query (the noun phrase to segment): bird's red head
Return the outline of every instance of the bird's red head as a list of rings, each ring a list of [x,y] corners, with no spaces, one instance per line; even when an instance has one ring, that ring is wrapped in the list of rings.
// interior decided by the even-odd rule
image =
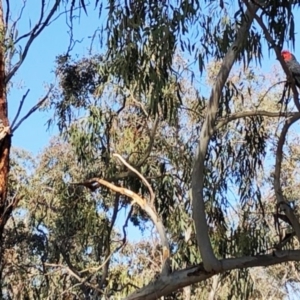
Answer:
[[[283,50],[281,53],[281,55],[284,61],[289,61],[293,59],[293,55],[287,50]]]

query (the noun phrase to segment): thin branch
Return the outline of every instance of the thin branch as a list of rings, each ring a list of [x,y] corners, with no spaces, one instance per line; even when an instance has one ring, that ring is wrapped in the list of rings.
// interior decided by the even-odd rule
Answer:
[[[300,107],[299,96],[298,91],[295,84],[295,81],[289,69],[283,59],[281,55],[281,52],[279,48],[269,32],[261,17],[259,17],[253,9],[251,4],[250,4],[248,0],[243,0],[243,1],[247,7],[247,8],[250,12],[252,18],[254,18],[262,29],[266,39],[270,45],[271,45],[274,50],[276,54],[276,56],[279,61],[291,84],[292,89],[293,93],[294,102],[299,112],[300,112]]]
[[[175,291],[190,285],[204,281],[216,275],[215,271],[207,272],[205,269],[203,263],[196,266],[173,272],[169,275],[160,277],[155,281],[151,283],[124,299],[127,300],[154,300],[166,295],[170,294]],[[291,261],[300,261],[300,250],[288,250],[286,251],[277,251],[267,255],[247,256],[238,258],[234,258],[219,260],[222,265],[222,270],[216,274],[236,269],[250,268],[263,266],[265,267]]]
[[[272,112],[261,110],[259,111],[248,111],[240,112],[226,116],[226,117],[221,119],[218,123],[216,127],[215,126],[216,130],[219,129],[227,124],[232,121],[242,118],[254,116],[263,116],[272,118],[277,117],[291,117],[296,116],[300,117],[300,113],[298,112]]]
[[[213,270],[217,271],[221,269],[221,264],[215,256],[213,251],[208,232],[208,228],[206,218],[203,191],[204,187],[205,159],[208,146],[215,129],[215,124],[217,116],[219,104],[219,100],[225,83],[228,78],[231,69],[238,55],[242,49],[244,42],[248,35],[249,29],[253,21],[253,15],[247,10],[243,19],[242,24],[237,33],[237,38],[228,51],[225,56],[210,95],[206,117],[202,126],[198,143],[198,147],[195,158],[192,174],[192,192],[193,216],[196,232],[196,237],[198,245],[204,265],[205,270],[209,272]],[[259,8],[254,4],[250,4],[251,8],[256,12]]]
[[[126,162],[120,155],[115,153],[113,156],[118,158],[128,169],[134,173],[141,179],[144,184],[148,189],[150,194],[150,203],[152,204],[154,203],[155,195],[155,194],[151,186],[147,180],[146,180],[144,176],[133,167]]]
[[[30,35],[19,60],[14,66],[10,72],[7,75],[5,79],[5,83],[6,85],[18,70],[23,63],[28,53],[30,47],[32,43],[35,39],[45,28],[49,23],[52,17],[58,8],[61,1],[62,0],[56,0],[52,8],[46,18],[44,22],[42,22],[42,21],[44,14],[44,2],[43,4],[42,2],[40,19],[36,25],[30,33]]]
[[[298,239],[300,242],[300,226],[299,221],[295,215],[287,200],[284,198],[283,193],[281,186],[281,171],[283,156],[283,147],[285,143],[287,133],[291,125],[300,119],[300,117],[297,113],[297,115],[290,118],[286,121],[282,129],[279,139],[276,152],[275,172],[274,177],[274,188],[276,196],[277,203],[284,212],[290,221]]]
[[[103,265],[101,280],[99,284],[99,288],[100,286],[101,290],[106,283],[108,275],[110,262],[110,258],[112,254],[111,251],[111,244],[110,240],[113,227],[115,225],[115,221],[116,221],[119,209],[119,201],[120,195],[117,194],[115,197],[113,212],[109,228],[108,228],[106,240],[105,262]]]
[[[95,290],[96,290],[101,293],[101,290],[95,285],[93,285],[87,282],[77,274],[71,268],[66,266],[67,265],[59,264],[49,263],[45,263],[46,268],[47,267],[54,268],[60,268],[60,270],[64,270],[68,272],[69,275],[73,277],[78,281],[79,285],[85,285]],[[72,286],[71,288],[73,288]]]
[[[128,227],[128,223],[131,216],[132,216],[133,210],[133,206],[131,206],[130,210],[127,216],[124,224],[122,228],[123,232],[123,236],[122,243],[117,249],[116,251],[119,251],[125,244],[127,240],[127,236],[126,229]]]
[[[11,125],[11,128],[13,128],[15,123],[17,120],[21,111],[25,100],[30,90],[29,88],[26,93],[23,96],[20,102],[20,105],[19,105],[17,113]]]
[[[47,93],[36,105],[31,108],[25,116],[21,118],[21,119],[14,127],[12,126],[11,132],[13,133],[26,119],[38,109],[42,106],[47,99],[53,88],[53,86],[52,86]],[[14,124],[16,120],[16,117],[13,123]]]
[[[258,101],[259,103],[258,107],[259,106],[266,96],[276,85],[280,85],[281,84],[286,83],[286,80],[282,81],[280,81],[275,83],[268,88],[268,89]]]

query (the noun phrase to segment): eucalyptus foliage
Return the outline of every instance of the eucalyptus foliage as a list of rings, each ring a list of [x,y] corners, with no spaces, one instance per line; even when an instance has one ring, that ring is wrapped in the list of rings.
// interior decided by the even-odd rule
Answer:
[[[170,299],[196,299],[243,299],[273,297],[281,298],[287,293],[285,286],[287,280],[298,282],[298,258],[281,260],[273,252],[298,249],[297,230],[277,199],[282,194],[298,220],[298,195],[294,192],[299,183],[296,173],[299,162],[299,138],[296,132],[289,131],[286,141],[287,155],[280,162],[278,138],[287,124],[300,113],[295,110],[286,86],[280,82],[284,74],[274,71],[271,77],[256,68],[263,61],[262,50],[266,46],[279,52],[285,43],[293,47],[295,43],[294,15],[300,1],[129,1],[109,1],[105,4],[95,1],[101,15],[105,9],[108,15],[106,26],[102,33],[103,52],[97,55],[75,59],[69,53],[56,57],[56,73],[59,83],[52,95],[49,106],[55,114],[48,124],[57,124],[61,135],[57,138],[34,160],[27,154],[18,151],[11,165],[11,196],[16,190],[23,195],[19,210],[27,217],[14,219],[7,226],[6,254],[7,266],[3,288],[7,297],[29,297],[33,299],[76,299],[98,297],[104,298],[155,299],[157,293]],[[207,150],[204,154],[202,195],[205,211],[196,211],[191,202],[192,178],[203,140],[199,137],[210,135]],[[197,233],[202,230],[193,221],[205,215],[207,231],[214,255],[224,269],[206,270]],[[247,6],[253,9],[252,14],[264,24],[251,23],[246,35],[240,39],[239,30],[249,23]],[[115,187],[129,190],[144,199],[145,206],[136,204],[125,192],[113,192]],[[166,232],[170,253],[166,260],[162,236],[157,226],[160,220]],[[268,266],[284,261],[292,261],[283,267],[279,265],[268,269],[260,269],[259,276],[252,272],[251,266]],[[131,237],[130,224],[147,236],[137,242]],[[273,185],[278,165],[282,166],[280,193]],[[233,53],[236,65],[230,74],[226,64],[227,53]],[[215,114],[211,132],[205,132],[209,117]],[[220,77],[225,71],[229,74],[224,85],[219,86]],[[21,292],[8,282],[24,282]],[[214,110],[211,99],[219,90],[217,106]],[[274,291],[266,287],[272,280],[280,287]],[[167,273],[159,273],[166,262],[171,262]],[[33,160],[32,173],[22,164]],[[117,160],[115,154],[121,155],[130,167]],[[164,291],[160,284],[164,280],[171,281]],[[266,28],[269,34],[269,45],[264,38]],[[84,9],[88,12],[88,5],[80,1]],[[243,262],[232,267],[234,260]],[[157,218],[153,218],[146,208],[153,212]],[[25,276],[16,266],[26,270]],[[171,284],[180,278],[184,279],[177,284]],[[71,0],[72,12],[76,2]],[[20,246],[14,248],[17,240]]]

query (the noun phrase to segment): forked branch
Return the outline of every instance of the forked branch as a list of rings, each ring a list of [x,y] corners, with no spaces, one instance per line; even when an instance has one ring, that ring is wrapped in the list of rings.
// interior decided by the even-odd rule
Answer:
[[[135,204],[139,205],[141,209],[142,209],[146,212],[153,222],[159,234],[163,250],[163,260],[162,275],[169,274],[170,270],[170,250],[168,241],[165,229],[162,220],[158,214],[154,206],[153,207],[153,202],[155,195],[151,186],[144,176],[127,163],[119,154],[114,154],[113,156],[118,158],[122,163],[139,177],[147,187],[149,191],[150,197],[149,201],[136,193],[126,188],[120,187],[113,184],[103,179],[99,178],[93,178],[85,182],[76,184],[82,185],[94,190],[100,187],[100,186],[104,186],[113,191],[126,196],[132,199],[132,205]]]

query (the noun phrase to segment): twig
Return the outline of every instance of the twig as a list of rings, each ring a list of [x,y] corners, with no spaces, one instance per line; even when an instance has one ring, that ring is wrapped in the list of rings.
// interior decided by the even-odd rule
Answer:
[[[272,89],[277,85],[284,83],[286,83],[286,80],[282,81],[277,82],[269,87],[268,89],[259,100],[258,99],[259,105],[260,105],[263,100],[266,96],[271,90]]]

